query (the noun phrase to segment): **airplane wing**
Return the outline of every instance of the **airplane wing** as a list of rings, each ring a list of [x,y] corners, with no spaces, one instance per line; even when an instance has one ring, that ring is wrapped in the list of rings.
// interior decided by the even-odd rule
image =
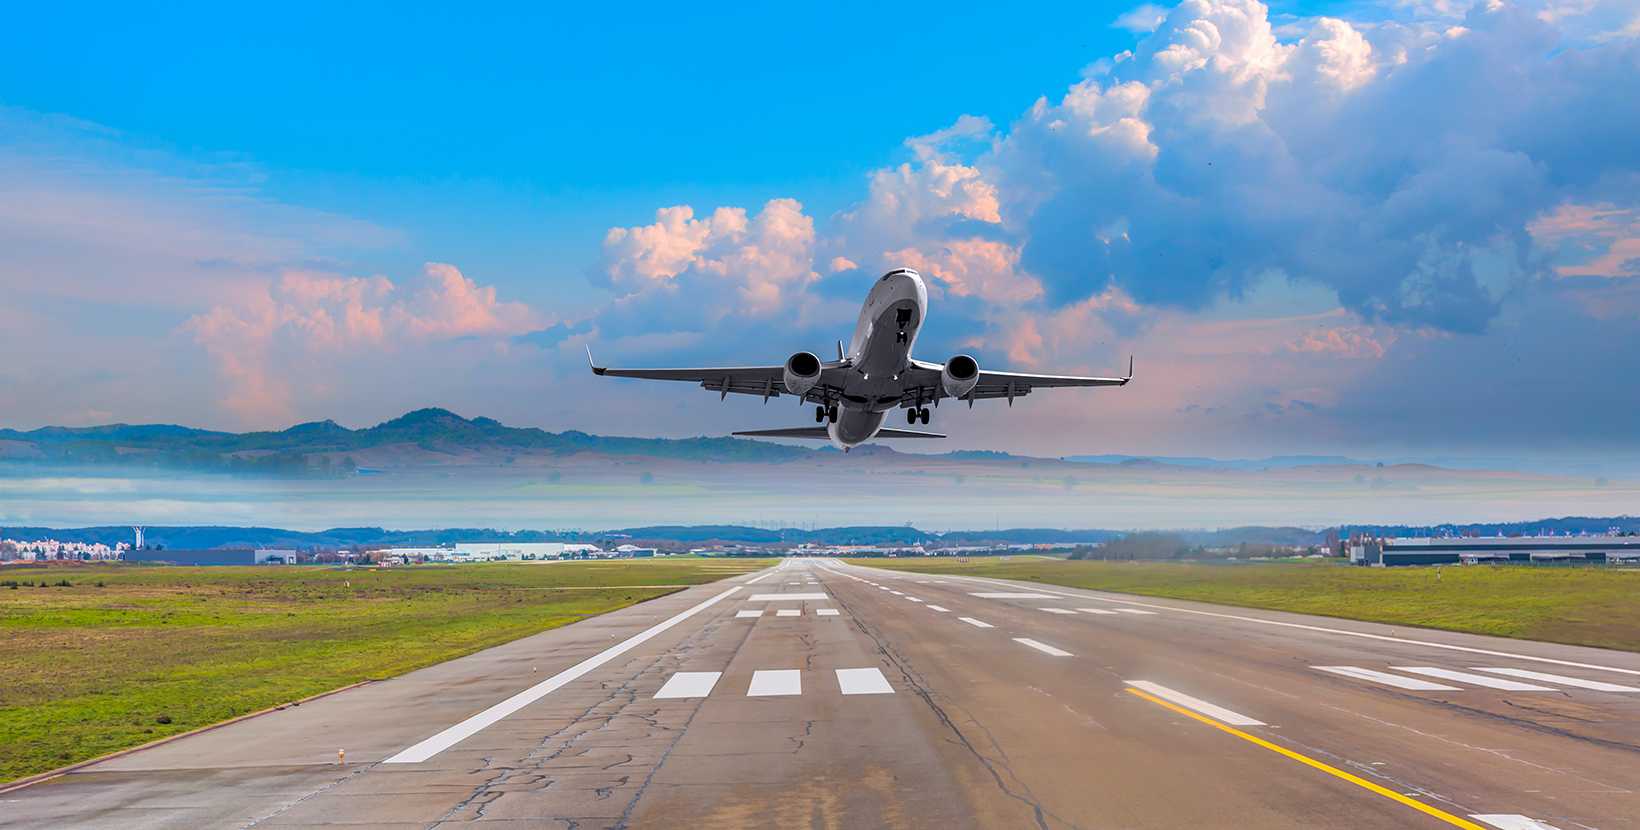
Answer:
[[[981,370],[978,381],[969,394],[962,397],[971,402],[976,399],[1007,398],[1011,404],[1014,398],[1029,394],[1034,388],[1071,387],[1123,386],[1132,379],[1132,359],[1128,373],[1126,377],[1112,378],[1018,373]],[[901,403],[908,406],[918,405],[916,400],[931,401],[935,395],[946,397],[940,386],[941,365],[914,360],[915,385]]]
[[[830,435],[826,426],[732,432],[737,436],[828,439]],[[944,438],[948,436],[939,433],[883,428],[878,431],[873,438]]]
[[[597,376],[680,381],[698,383],[705,389],[720,392],[720,400],[730,393],[758,395],[768,398],[791,394],[783,384],[784,367],[728,367],[629,369],[599,367],[593,362],[589,347],[588,354],[590,368]],[[823,362],[820,382],[805,394],[804,399],[814,401],[835,400],[841,387],[842,373],[847,367],[839,362]]]

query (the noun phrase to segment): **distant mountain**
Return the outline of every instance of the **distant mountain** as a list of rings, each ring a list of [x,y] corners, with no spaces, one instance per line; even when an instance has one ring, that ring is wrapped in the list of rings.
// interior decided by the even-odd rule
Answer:
[[[301,468],[321,456],[337,456],[375,448],[404,445],[432,452],[452,453],[463,450],[535,450],[557,455],[590,452],[700,461],[778,463],[813,456],[812,449],[734,438],[650,439],[595,436],[576,431],[553,433],[535,428],[512,428],[486,417],[468,419],[444,409],[428,407],[368,428],[351,430],[330,420],[300,424],[281,431],[238,434],[200,430],[171,425],[115,425],[83,428],[47,427],[26,432],[0,429],[0,441],[20,442],[26,446],[9,448],[5,455],[31,463],[124,464],[254,473],[292,468],[272,462],[301,459]]]

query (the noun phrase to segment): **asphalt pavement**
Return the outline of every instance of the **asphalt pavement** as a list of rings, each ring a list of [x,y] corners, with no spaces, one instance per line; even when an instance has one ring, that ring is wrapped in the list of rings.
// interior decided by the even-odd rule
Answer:
[[[1640,827],[1640,655],[994,580],[909,574],[815,560],[789,560],[775,569],[695,588],[429,668],[249,719],[0,794],[0,826],[7,828],[434,828],[470,822],[521,828],[1476,828],[1510,830]]]

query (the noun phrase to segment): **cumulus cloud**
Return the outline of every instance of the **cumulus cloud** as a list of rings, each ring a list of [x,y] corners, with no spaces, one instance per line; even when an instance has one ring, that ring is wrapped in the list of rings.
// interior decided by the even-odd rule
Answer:
[[[191,317],[175,331],[204,347],[231,388],[220,405],[252,422],[263,423],[290,417],[298,386],[316,384],[314,372],[328,365],[355,357],[365,350],[395,350],[420,342],[469,337],[506,338],[540,328],[545,318],[521,303],[496,301],[494,287],[480,286],[450,265],[429,262],[422,269],[420,287],[406,292],[381,275],[365,278],[294,269],[285,271],[262,295],[241,306],[219,306]]]
[[[1163,7],[1149,3],[1144,3],[1120,15],[1112,24],[1115,28],[1120,28],[1136,33],[1146,33],[1155,31],[1166,18],[1166,11]]]

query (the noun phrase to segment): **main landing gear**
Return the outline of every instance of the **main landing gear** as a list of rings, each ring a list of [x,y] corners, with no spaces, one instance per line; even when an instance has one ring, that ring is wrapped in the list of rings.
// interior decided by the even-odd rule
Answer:
[[[916,424],[920,418],[922,424],[927,425],[930,421],[931,414],[929,408],[924,407],[920,408],[907,408],[907,424]]]
[[[836,404],[829,407],[825,406],[817,406],[816,411],[816,423],[824,423],[828,421],[835,423],[838,417],[838,410]]]

